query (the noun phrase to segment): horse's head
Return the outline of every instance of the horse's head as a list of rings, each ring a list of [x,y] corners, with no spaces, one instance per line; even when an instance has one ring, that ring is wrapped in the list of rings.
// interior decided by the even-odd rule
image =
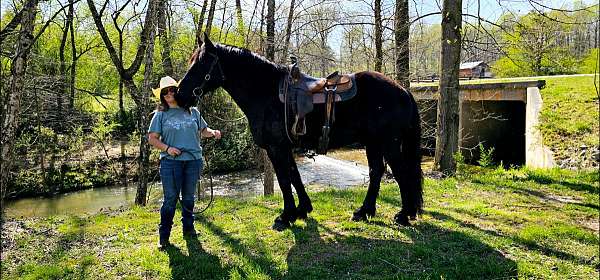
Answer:
[[[178,91],[179,98],[178,103],[187,103],[194,99],[197,96],[201,96],[222,86],[225,78],[217,52],[215,45],[210,40],[206,34],[204,34],[204,41],[199,48],[196,49],[190,58],[190,65],[188,70],[179,84]]]

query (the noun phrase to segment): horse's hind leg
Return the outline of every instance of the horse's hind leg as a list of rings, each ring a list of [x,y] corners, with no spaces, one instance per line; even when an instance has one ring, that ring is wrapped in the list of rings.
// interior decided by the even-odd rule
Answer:
[[[415,197],[415,193],[417,190],[414,184],[418,184],[417,179],[419,178],[413,178],[417,173],[411,171],[406,162],[406,154],[403,153],[402,146],[397,138],[395,138],[390,145],[386,145],[384,156],[386,161],[390,166],[393,175],[400,189],[402,204],[402,209],[396,214],[394,219],[397,224],[406,226],[410,225],[409,219],[415,219],[418,210],[416,204]]]
[[[289,155],[287,154],[292,152],[287,148],[281,147],[268,146],[266,150],[271,161],[284,199],[284,208],[283,213],[276,218],[273,225],[273,228],[280,231],[290,226],[297,218],[297,212],[294,198],[291,187],[290,173],[291,165]]]
[[[382,150],[380,144],[367,144],[366,149],[367,158],[369,166],[369,185],[366,197],[365,198],[361,207],[356,210],[353,215],[352,220],[355,221],[367,220],[367,216],[371,217],[375,215],[376,209],[376,200],[379,192],[381,179],[385,169]]]
[[[307,194],[304,186],[302,182],[301,177],[298,170],[297,165],[293,157],[293,155],[290,151],[289,155],[290,165],[290,173],[291,181],[295,189],[298,196],[299,203],[297,208],[297,212],[298,218],[303,219],[307,218],[308,213],[312,212],[313,209],[311,201]]]

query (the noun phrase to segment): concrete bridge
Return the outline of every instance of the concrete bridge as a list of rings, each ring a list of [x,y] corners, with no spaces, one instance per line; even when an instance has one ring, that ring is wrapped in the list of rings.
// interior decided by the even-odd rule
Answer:
[[[555,165],[551,151],[543,145],[542,137],[538,129],[542,100],[539,90],[545,86],[545,80],[535,81],[507,82],[460,85],[459,108],[459,147],[467,160],[474,160],[479,158],[479,146],[480,142],[485,148],[494,148],[494,161],[501,161],[506,165],[512,164],[523,165],[536,168],[547,168]],[[411,87],[411,91],[421,106],[422,118],[427,127],[434,128],[437,118],[438,85],[431,86]],[[424,134],[424,145],[431,147],[435,147],[435,137],[433,133]]]

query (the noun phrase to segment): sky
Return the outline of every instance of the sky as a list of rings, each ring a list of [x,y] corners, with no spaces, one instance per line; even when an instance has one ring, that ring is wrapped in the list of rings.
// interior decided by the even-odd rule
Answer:
[[[532,4],[536,2],[548,7],[557,8],[568,8],[572,6],[575,1],[579,2],[579,0],[533,0],[531,4],[528,0],[463,0],[463,12],[470,14],[477,15],[479,6],[479,13],[481,17],[493,22],[499,18],[505,11],[510,11],[517,14],[524,14],[534,9],[534,7],[541,10],[544,10],[540,5]],[[437,2],[441,2],[441,0],[410,0],[411,5],[410,9],[411,15],[422,14],[426,14],[432,12],[440,11],[440,9],[436,3]],[[442,19],[438,16],[426,18],[425,23],[439,23]],[[587,5],[591,5],[599,2],[596,0],[582,0],[582,2]],[[418,5],[414,5],[416,1]]]
[[[542,5],[555,8],[568,8],[572,6],[574,2],[581,2],[587,5],[597,4],[599,0],[462,0],[463,4],[463,13],[475,15],[480,14],[482,18],[494,23],[504,12],[509,11],[516,14],[524,14],[536,8],[542,10],[545,8],[535,4],[536,2]],[[435,12],[439,12],[442,0],[409,0],[409,11],[412,18],[422,15]],[[362,21],[372,21],[372,11],[368,11],[373,0],[340,0],[333,2],[337,5],[343,5],[344,9],[349,10],[357,11],[362,14],[370,16]],[[340,38],[344,28],[341,27],[334,29],[329,40],[332,49],[336,52],[339,50],[339,46],[331,42],[341,42],[335,38]],[[244,17],[248,17],[254,10],[256,0],[242,0],[243,9],[245,14]],[[393,15],[395,0],[382,0],[383,3],[384,15]],[[438,14],[424,18],[421,22],[429,24],[436,24],[441,22],[441,18]],[[23,0],[0,0],[0,11],[3,15],[5,9],[9,9],[12,5],[13,1],[25,1]],[[276,5],[281,8],[289,4],[290,0],[276,0]],[[301,5],[308,6],[315,1],[309,0],[295,0]],[[194,3],[198,9],[201,4],[205,0],[188,0]],[[278,27],[284,26],[285,20],[285,14],[283,17],[279,18]],[[220,0],[218,2],[227,1],[228,5],[233,5],[234,0]],[[217,25],[220,17],[217,10],[215,18]],[[473,18],[467,17],[463,17],[463,20],[476,20]],[[102,0],[94,0],[99,3]],[[61,2],[66,2],[66,0],[61,0]],[[56,3],[54,0],[50,3]],[[43,14],[49,14],[48,11]]]
[[[509,10],[520,14],[525,13],[533,9],[528,0],[463,0],[463,11],[473,14],[477,14],[478,4],[480,2],[480,14],[487,19],[493,21],[499,18],[503,11]],[[414,16],[440,11],[439,4],[442,0],[409,0],[410,8],[410,13]],[[530,0],[554,8],[569,7],[574,1],[580,1],[588,5],[598,3],[598,0]],[[350,1],[346,0],[341,0],[338,2],[346,7],[351,7],[354,5],[361,5],[361,1],[369,3],[373,0]],[[5,9],[9,9],[14,0],[0,0],[0,11],[3,15]],[[242,8],[249,13],[254,9],[254,0],[245,0],[241,2],[247,7]],[[440,22],[439,16],[433,16],[426,19],[426,23],[433,23]],[[383,0],[384,4],[386,3],[393,8],[394,0]],[[290,0],[276,0],[276,4],[285,4]],[[204,0],[191,0],[191,2],[195,2],[199,5]],[[19,2],[23,0],[18,0],[14,2]],[[232,0],[227,1],[232,3]]]

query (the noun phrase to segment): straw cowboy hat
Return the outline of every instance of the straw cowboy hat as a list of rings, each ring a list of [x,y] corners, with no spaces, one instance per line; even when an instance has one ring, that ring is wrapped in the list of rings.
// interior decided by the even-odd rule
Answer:
[[[163,90],[170,87],[177,87],[179,83],[176,80],[169,76],[165,76],[160,79],[159,88],[153,89],[152,90],[155,97],[160,100],[160,95],[162,91]]]

